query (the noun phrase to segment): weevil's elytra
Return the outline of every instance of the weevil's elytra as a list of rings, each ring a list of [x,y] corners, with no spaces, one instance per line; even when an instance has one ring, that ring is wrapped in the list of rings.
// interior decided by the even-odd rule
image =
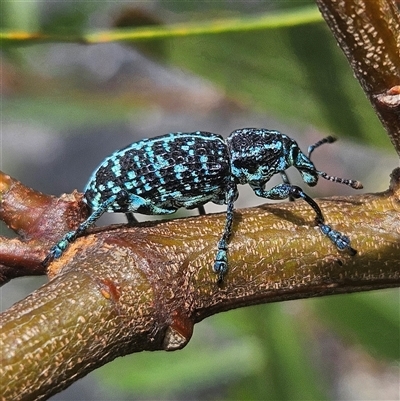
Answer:
[[[226,185],[230,178],[230,168],[227,148],[222,136],[205,132],[177,133],[136,142],[106,158],[96,171],[92,175],[85,189],[85,198],[88,205],[91,209],[100,209],[105,201],[116,195],[115,201],[108,205],[106,212],[137,212],[143,214],[170,214],[182,207],[189,209],[197,207],[211,201],[222,205],[225,201]]]
[[[220,135],[200,131],[189,133],[172,133],[150,139],[141,140],[115,152],[104,160],[91,176],[84,192],[84,200],[92,211],[91,215],[74,231],[68,233],[52,248],[43,263],[47,265],[52,259],[60,257],[69,244],[86,231],[104,212],[121,212],[126,214],[130,223],[135,221],[134,212],[151,215],[171,214],[180,208],[198,208],[200,214],[204,214],[204,204],[210,202],[227,205],[225,226],[217,246],[217,250],[213,268],[218,277],[218,283],[222,282],[228,269],[228,244],[232,229],[234,204],[238,196],[237,184],[249,184],[258,196],[270,199],[304,199],[316,212],[316,222],[323,234],[329,238],[338,249],[354,255],[356,251],[351,247],[349,238],[327,225],[319,205],[299,187],[291,184],[286,174],[287,168],[294,166],[300,173],[304,182],[310,186],[316,185],[319,177],[359,189],[363,187],[358,181],[339,178],[318,170],[310,160],[311,153],[322,144],[335,142],[335,138],[327,137],[309,147],[307,157],[300,149],[297,143],[288,136],[273,130],[250,128],[234,130],[225,141]],[[275,173],[281,175],[284,182],[266,191],[265,185]]]

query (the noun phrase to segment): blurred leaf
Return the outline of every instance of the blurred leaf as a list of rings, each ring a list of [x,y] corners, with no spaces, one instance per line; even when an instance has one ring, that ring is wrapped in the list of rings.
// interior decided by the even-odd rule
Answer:
[[[198,338],[191,341],[189,346],[182,350],[170,353],[161,352],[136,354],[118,359],[98,370],[96,374],[100,376],[103,386],[111,388],[117,384],[119,390],[148,397],[162,397],[162,399],[168,399],[174,394],[192,393],[203,388],[218,387],[220,383],[226,380],[232,381],[244,375],[251,375],[258,371],[263,363],[260,351],[260,346],[254,339],[244,338],[237,342],[226,342],[222,337],[221,342],[218,346],[205,343],[199,344]]]
[[[400,315],[399,311],[400,299],[400,294],[398,289],[367,293],[353,294],[317,299],[315,301],[315,307],[324,323],[353,343],[360,344],[366,348],[372,354],[378,357],[393,360],[400,360]]]
[[[262,112],[279,116],[283,119],[296,120],[308,125],[315,125],[326,130],[354,138],[361,138],[365,141],[378,146],[391,145],[380,123],[356,80],[354,79],[350,68],[324,24],[312,24],[306,26],[255,32],[221,34],[217,36],[175,39],[171,42],[170,63],[181,65],[215,82],[231,96]]]
[[[236,18],[221,18],[217,20],[210,20],[204,16],[204,21],[197,21],[161,26],[139,27],[139,28],[103,31],[99,31],[91,33],[84,33],[76,32],[75,35],[65,34],[62,29],[56,29],[54,33],[7,31],[0,32],[0,39],[4,45],[17,46],[22,46],[25,42],[34,43],[38,43],[43,41],[50,42],[71,42],[92,44],[97,43],[105,43],[117,41],[132,42],[148,40],[156,40],[170,38],[195,36],[204,35],[218,35],[222,33],[256,31],[288,26],[294,26],[322,20],[322,18],[315,7],[311,8],[308,6],[293,10],[288,10],[265,13],[254,16],[241,15]],[[87,15],[81,11],[85,17]]]
[[[351,70],[325,25],[309,23],[321,20],[316,7],[306,7],[282,10],[251,17],[241,14],[235,18],[231,18],[189,22],[167,26],[154,26],[123,30],[102,31],[75,37],[39,34],[31,35],[15,32],[2,32],[3,43],[18,43],[22,40],[73,41],[91,43],[118,41],[135,41],[169,39],[171,63],[181,65],[215,82],[225,89],[227,93],[253,108],[287,119],[299,121],[306,125],[315,125],[323,129],[368,142],[376,146],[392,146],[358,84],[351,74]]]
[[[163,21],[155,13],[151,13],[150,11],[134,5],[125,7],[119,11],[115,17],[114,16],[113,26],[117,28],[130,28],[156,26],[164,26]],[[166,55],[166,43],[162,40],[155,40],[151,41],[135,43],[134,45],[139,51],[148,56],[160,61],[165,59]]]
[[[90,16],[97,10],[104,9],[104,4],[93,1],[77,2],[72,4],[67,1],[63,2],[60,2],[56,5],[48,6],[46,11],[43,15],[41,27],[41,31],[47,34],[66,35],[77,35],[83,33],[87,26]]]
[[[240,326],[252,327],[259,341],[263,345],[262,356],[267,362],[264,369],[257,372],[254,376],[242,379],[231,386],[229,399],[270,400],[323,400],[327,398],[324,392],[325,388],[322,379],[311,362],[309,354],[297,322],[291,315],[282,312],[282,304],[270,304],[247,308],[241,312]]]
[[[57,129],[67,129],[70,131],[75,127],[87,124],[92,125],[108,124],[112,122],[120,122],[127,119],[127,117],[140,111],[130,103],[126,104],[123,102],[108,102],[101,94],[96,94],[96,99],[88,99],[78,95],[74,97],[55,97],[51,96],[45,97],[22,97],[10,99],[3,103],[2,110],[8,121],[23,121],[41,123],[48,127],[52,126]]]
[[[0,6],[0,27],[4,29],[10,29],[30,31],[34,31],[38,30],[39,24],[40,6],[40,2],[36,0],[24,1],[6,0],[2,0]]]

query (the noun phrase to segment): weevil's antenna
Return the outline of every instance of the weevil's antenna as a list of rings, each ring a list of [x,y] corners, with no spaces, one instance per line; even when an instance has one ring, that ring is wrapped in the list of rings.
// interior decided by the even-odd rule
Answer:
[[[331,136],[329,136],[320,140],[314,144],[309,146],[308,151],[308,158],[310,158],[313,151],[320,146],[327,143],[332,143],[336,141],[337,139]]]
[[[343,184],[351,187],[355,189],[362,189],[363,185],[358,181],[357,180],[345,179],[334,176],[331,176],[324,172],[318,170],[318,174],[325,179],[334,182]],[[308,158],[310,159],[312,152],[317,148],[322,145],[326,143],[332,143],[336,141],[336,138],[332,137],[333,136],[329,136],[324,138],[312,145],[308,147]]]
[[[343,184],[351,187],[355,189],[362,189],[363,185],[359,181],[350,179],[346,179],[334,176],[331,176],[326,173],[322,171],[318,171],[318,174],[323,178],[330,181]]]

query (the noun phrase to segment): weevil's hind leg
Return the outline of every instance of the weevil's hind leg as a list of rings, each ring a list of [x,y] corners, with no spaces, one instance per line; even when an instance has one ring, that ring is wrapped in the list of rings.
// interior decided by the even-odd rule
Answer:
[[[285,172],[281,172],[281,177],[284,183],[291,186],[291,183],[286,173]],[[294,202],[295,200],[295,198],[291,195],[290,194],[288,198],[290,202]]]
[[[128,225],[131,226],[133,226],[138,223],[138,221],[134,215],[133,213],[129,212],[130,213],[125,213],[125,215],[128,221]]]
[[[201,206],[198,206],[199,215],[206,215],[205,209],[203,205],[199,205]]]
[[[348,237],[337,231],[332,229],[329,225],[325,224],[325,220],[321,210],[317,203],[300,188],[297,186],[285,184],[281,184],[268,190],[264,190],[258,187],[253,188],[256,194],[261,197],[278,200],[287,198],[291,196],[294,198],[300,198],[307,202],[312,207],[316,214],[315,220],[322,233],[327,236],[340,251],[348,251],[353,256],[358,252],[350,246],[350,240]]]
[[[53,246],[50,250],[49,253],[43,261],[42,264],[45,268],[54,259],[59,258],[67,248],[69,244],[75,241],[75,239],[81,235],[100,218],[101,215],[105,213],[110,205],[116,200],[117,196],[114,195],[101,204],[100,207],[93,211],[91,215],[83,222],[79,225],[75,231],[71,231],[65,234],[58,243]]]
[[[222,285],[224,277],[228,270],[228,261],[227,254],[228,242],[232,232],[232,227],[234,215],[234,203],[237,197],[237,188],[233,181],[228,190],[226,198],[227,205],[226,220],[224,230],[222,236],[219,241],[217,247],[217,251],[214,263],[213,270],[218,276],[217,284],[220,286]]]

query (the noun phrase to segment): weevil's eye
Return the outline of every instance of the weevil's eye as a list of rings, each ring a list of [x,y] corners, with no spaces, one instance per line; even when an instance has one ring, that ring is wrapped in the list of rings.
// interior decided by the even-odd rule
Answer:
[[[303,181],[310,186],[314,186],[316,185],[318,181],[318,176],[319,178],[317,171],[309,170],[299,170],[301,174]]]

